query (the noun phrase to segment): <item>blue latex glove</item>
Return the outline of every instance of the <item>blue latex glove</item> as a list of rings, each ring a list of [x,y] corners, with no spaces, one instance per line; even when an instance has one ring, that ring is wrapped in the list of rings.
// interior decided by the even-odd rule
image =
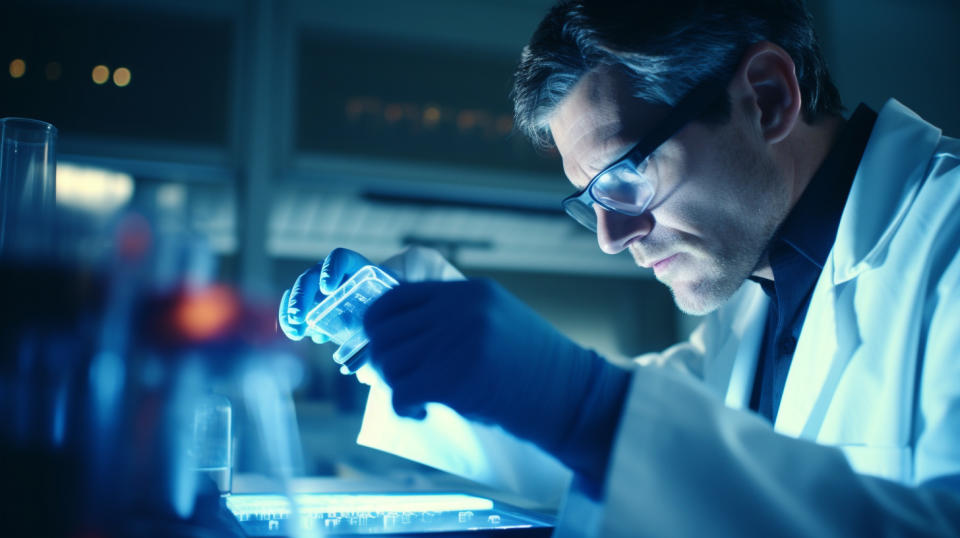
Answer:
[[[358,253],[347,249],[339,248],[330,252],[324,260],[302,273],[297,279],[292,288],[285,291],[279,306],[278,320],[281,329],[288,338],[297,341],[309,336],[315,343],[321,344],[330,340],[327,336],[310,328],[305,322],[306,315],[328,295],[334,291],[359,269],[372,263]]]
[[[398,415],[415,416],[426,401],[444,403],[468,418],[498,424],[515,435],[532,441],[578,472],[598,483],[602,478],[631,374],[570,341],[502,287],[487,279],[448,282],[405,283],[389,291],[371,305],[364,318],[364,327],[369,339],[370,360],[393,390],[393,405]]]

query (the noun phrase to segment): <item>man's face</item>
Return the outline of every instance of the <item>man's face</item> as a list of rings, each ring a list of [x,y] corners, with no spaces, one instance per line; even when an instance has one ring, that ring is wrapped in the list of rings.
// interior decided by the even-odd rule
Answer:
[[[732,118],[722,126],[708,126],[693,121],[653,152],[647,170],[656,180],[656,195],[645,213],[634,217],[606,211],[596,206],[598,243],[603,251],[612,255],[628,248],[638,266],[652,267],[657,279],[669,286],[680,309],[691,314],[705,314],[719,307],[764,263],[766,246],[790,207],[790,192],[755,121],[734,100]],[[630,95],[627,81],[613,71],[594,71],[586,75],[556,110],[549,124],[569,181],[578,189],[583,189],[595,175],[630,150],[665,115],[666,109],[640,101]]]

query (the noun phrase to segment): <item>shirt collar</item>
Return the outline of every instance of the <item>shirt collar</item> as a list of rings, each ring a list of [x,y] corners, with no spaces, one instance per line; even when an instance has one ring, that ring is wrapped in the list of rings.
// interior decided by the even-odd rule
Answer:
[[[870,135],[878,115],[866,105],[860,104],[842,129],[829,153],[796,204],[782,224],[774,238],[789,245],[805,258],[822,269],[835,240],[844,205]]]

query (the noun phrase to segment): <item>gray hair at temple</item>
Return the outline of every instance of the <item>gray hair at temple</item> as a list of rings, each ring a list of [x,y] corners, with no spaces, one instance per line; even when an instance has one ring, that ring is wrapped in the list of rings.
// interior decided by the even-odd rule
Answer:
[[[804,119],[811,123],[822,115],[839,115],[843,109],[839,93],[831,80],[812,26],[812,19],[802,0],[577,0],[560,2],[549,11],[524,49],[515,75],[512,93],[516,127],[542,148],[553,144],[548,125],[552,113],[584,75],[597,67],[610,66],[623,70],[632,82],[634,96],[651,103],[673,106],[692,88],[705,80],[732,76],[745,50],[751,45],[763,41],[771,41],[786,50],[794,61],[802,98]],[[717,103],[699,120],[721,124],[730,117],[729,96],[718,95]]]

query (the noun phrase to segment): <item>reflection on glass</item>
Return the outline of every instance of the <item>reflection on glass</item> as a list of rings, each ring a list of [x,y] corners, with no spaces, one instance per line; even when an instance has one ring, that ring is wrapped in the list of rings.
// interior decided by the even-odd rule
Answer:
[[[20,118],[2,118],[0,122],[0,257],[11,258],[41,258],[51,254],[54,228],[56,160],[55,151],[58,130],[51,124],[36,120]]]

